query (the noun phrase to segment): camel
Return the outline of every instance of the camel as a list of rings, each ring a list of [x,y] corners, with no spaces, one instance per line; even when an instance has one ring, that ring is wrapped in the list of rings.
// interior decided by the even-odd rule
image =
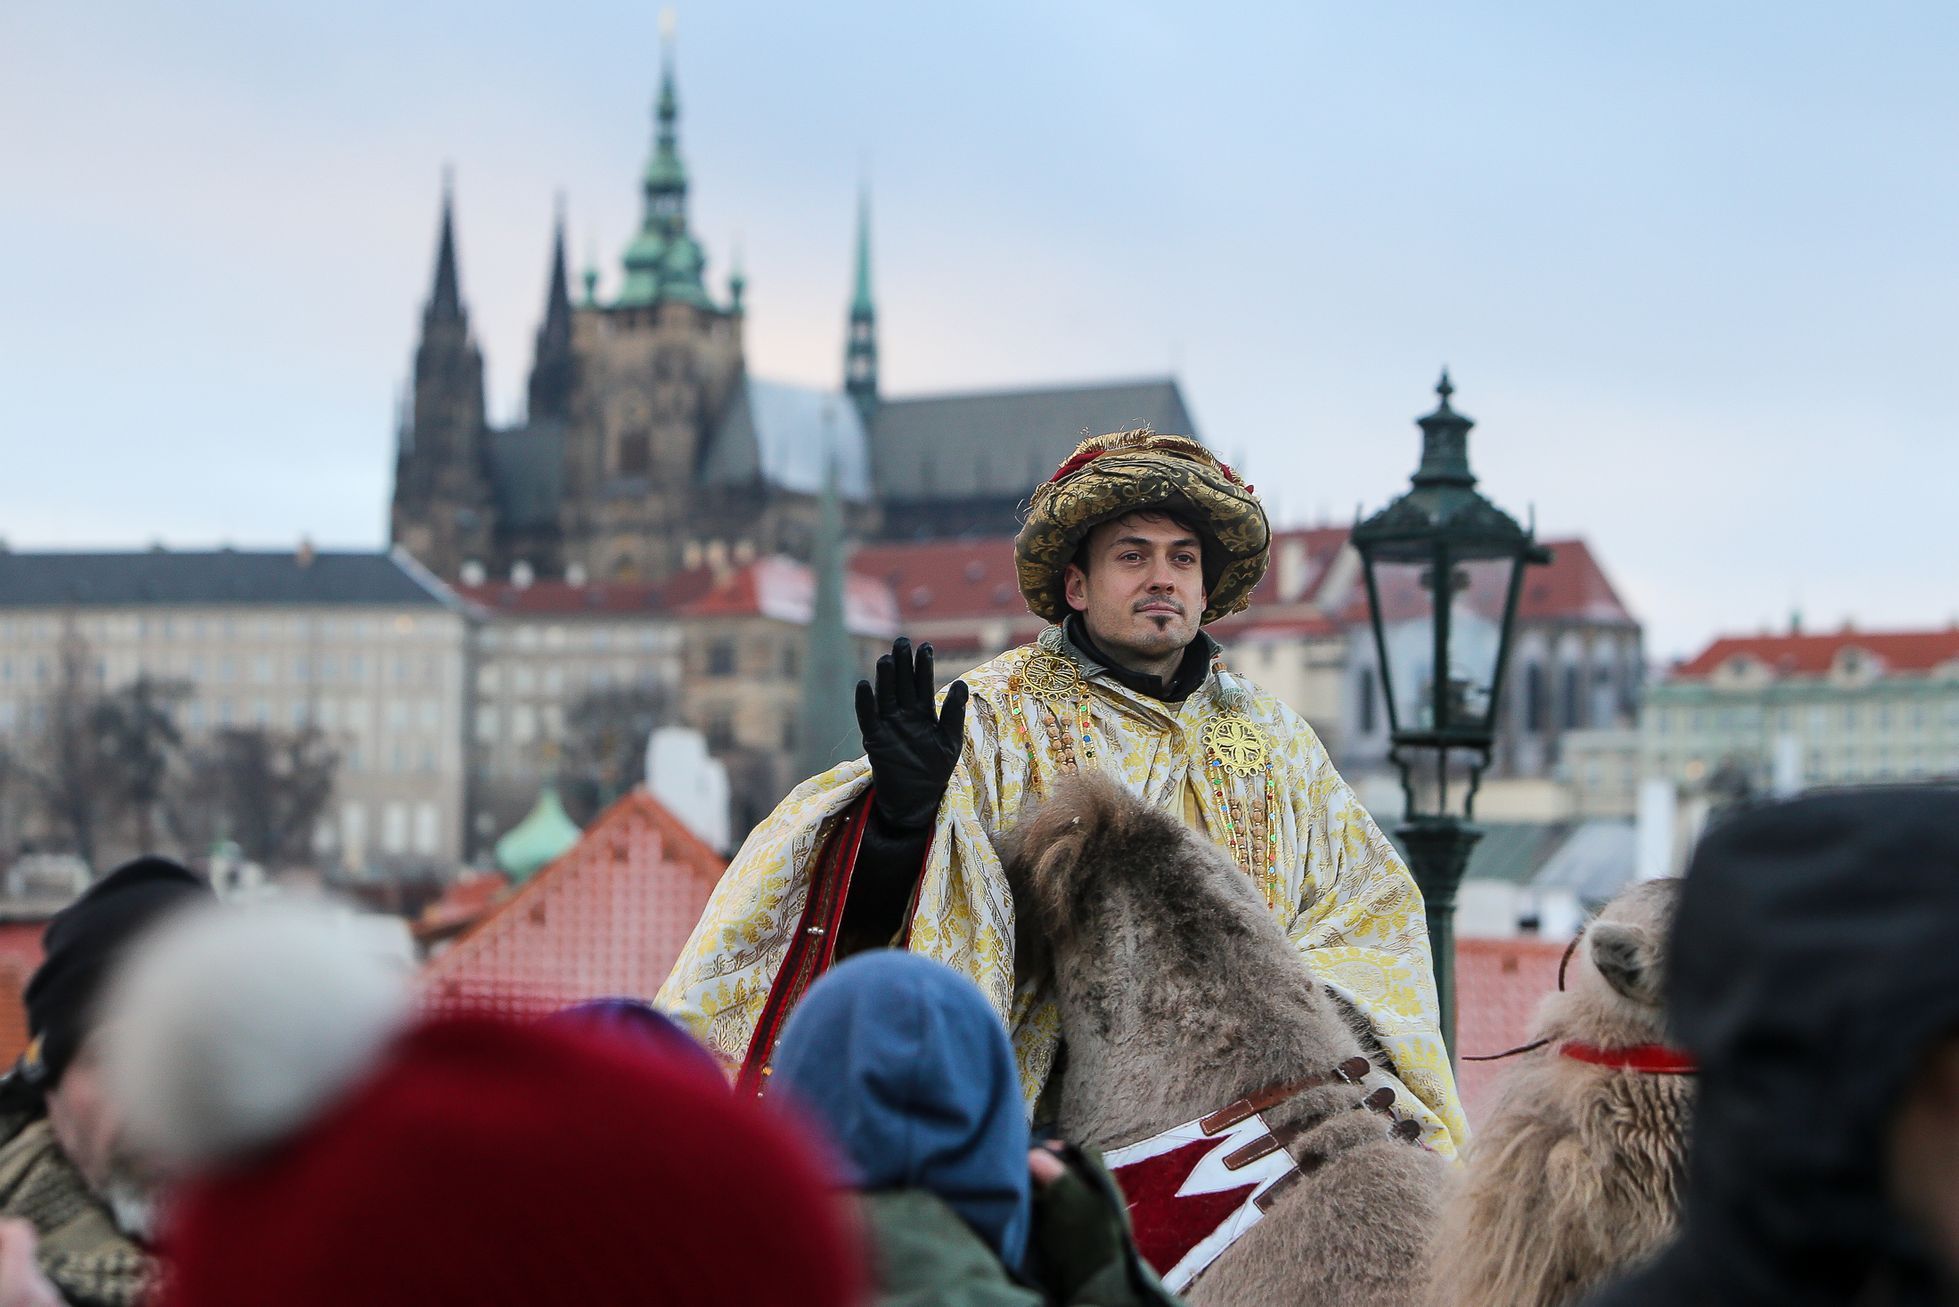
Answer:
[[[1430,1301],[1437,1307],[1557,1307],[1581,1300],[1588,1291],[1657,1251],[1673,1231],[1680,1204],[1693,1081],[1689,1062],[1664,1047],[1662,999],[1666,940],[1678,895],[1677,879],[1642,882],[1610,902],[1573,944],[1566,976],[1539,1012],[1532,1038],[1467,1152],[1464,1181],[1447,1204],[1435,1248]]]
[[[1232,1146],[1286,1172],[1258,1199],[1268,1213],[1205,1267],[1184,1294],[1192,1304],[1310,1304],[1314,1307],[1406,1307],[1421,1300],[1426,1250],[1450,1164],[1409,1141],[1420,1133],[1413,1121],[1393,1121],[1392,1094],[1334,999],[1308,972],[1254,885],[1224,851],[1169,813],[1148,806],[1103,777],[1081,777],[1066,784],[1004,842],[1016,907],[1017,960],[1025,975],[1052,972],[1066,1051],[1054,1104],[1060,1134],[1111,1154],[1208,1115],[1244,1100],[1277,1099],[1245,1127],[1263,1138]]]

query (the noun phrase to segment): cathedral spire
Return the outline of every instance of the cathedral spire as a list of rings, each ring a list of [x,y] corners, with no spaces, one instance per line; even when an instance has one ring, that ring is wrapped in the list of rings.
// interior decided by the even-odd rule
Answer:
[[[560,195],[557,206],[544,317],[537,333],[533,368],[529,385],[529,414],[531,418],[564,418],[569,416],[573,370],[572,339],[572,312],[565,245],[564,198]]]
[[[453,175],[445,169],[436,263],[432,292],[425,311],[425,318],[431,322],[441,320],[457,321],[463,317],[453,229]]]
[[[678,101],[675,72],[675,21],[671,8],[662,13],[662,74],[655,112],[655,145],[642,179],[643,201],[642,228],[625,252],[626,277],[618,301],[621,306],[641,307],[670,297],[703,307],[709,306],[702,280],[705,257],[698,242],[689,234],[686,214],[688,178],[678,145]]]
[[[814,590],[803,661],[803,702],[799,734],[799,773],[820,774],[861,750],[849,691],[859,672],[848,626],[846,602],[846,545],[840,500],[839,473],[833,421],[826,421],[825,429],[832,439],[825,451],[826,468],[811,566]]]
[[[857,229],[854,287],[849,313],[845,367],[845,388],[867,426],[878,403],[876,317],[871,288],[869,195],[866,187],[860,190]]]

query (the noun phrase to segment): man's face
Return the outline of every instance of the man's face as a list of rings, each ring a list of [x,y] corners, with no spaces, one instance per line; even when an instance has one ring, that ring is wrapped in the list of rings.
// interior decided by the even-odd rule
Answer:
[[[1138,512],[1101,524],[1092,530],[1085,543],[1086,569],[1071,563],[1065,571],[1065,596],[1071,608],[1081,613],[1091,639],[1103,649],[1139,669],[1175,657],[1195,638],[1206,603],[1200,541],[1194,531],[1165,515]]]
[[[50,1125],[62,1150],[92,1190],[108,1207],[123,1233],[141,1239],[149,1238],[159,1177],[155,1169],[137,1157],[127,1143],[122,1116],[107,1094],[99,1067],[100,1033],[86,1041],[46,1098]]]

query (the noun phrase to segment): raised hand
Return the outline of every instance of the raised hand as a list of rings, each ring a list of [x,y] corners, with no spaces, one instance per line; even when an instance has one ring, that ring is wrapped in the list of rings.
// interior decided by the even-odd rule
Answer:
[[[942,711],[934,708],[933,647],[922,644],[914,658],[911,642],[900,636],[889,653],[877,659],[875,690],[869,681],[858,682],[855,707],[875,787],[875,809],[882,820],[894,833],[930,827],[961,751],[968,692],[965,682],[955,682],[947,692]]]

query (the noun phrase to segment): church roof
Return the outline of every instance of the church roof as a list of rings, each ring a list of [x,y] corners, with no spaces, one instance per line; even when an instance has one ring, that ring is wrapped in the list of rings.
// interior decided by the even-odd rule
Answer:
[[[702,466],[702,481],[708,485],[741,486],[761,482],[782,490],[815,496],[823,489],[826,456],[833,451],[837,459],[841,495],[860,502],[871,497],[868,443],[856,405],[839,391],[743,377],[712,439]]]
[[[597,818],[579,841],[502,902],[471,931],[430,961],[420,977],[424,1005],[438,1010],[489,1009],[523,1017],[538,1016],[584,1000],[616,996],[650,999],[667,975],[727,864],[644,788],[635,788]]]
[[[554,421],[535,421],[523,427],[491,430],[488,443],[491,485],[501,522],[506,528],[521,529],[555,524],[562,492],[565,434],[563,425]]]
[[[1159,431],[1195,435],[1192,419],[1173,378],[1125,382],[884,399],[876,407],[870,434],[872,469],[881,498],[904,501],[1005,497],[1021,501],[1067,457],[1084,436],[1147,425]]]
[[[158,549],[139,552],[0,552],[0,608],[85,606],[278,604],[321,605],[460,606],[460,600],[450,589],[401,551],[239,550],[230,548],[190,551]]]

